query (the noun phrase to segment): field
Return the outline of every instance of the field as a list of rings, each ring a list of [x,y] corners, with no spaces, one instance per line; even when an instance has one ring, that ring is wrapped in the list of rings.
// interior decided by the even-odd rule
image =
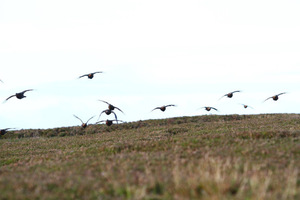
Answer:
[[[110,126],[102,125],[91,125],[84,129],[80,127],[69,127],[41,130],[29,130],[11,131],[0,138],[0,199],[300,199],[300,114],[262,114],[260,115],[212,115],[141,121]]]

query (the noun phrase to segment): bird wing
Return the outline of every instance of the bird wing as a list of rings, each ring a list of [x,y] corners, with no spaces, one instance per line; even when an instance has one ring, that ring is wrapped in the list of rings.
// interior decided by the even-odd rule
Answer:
[[[81,78],[85,76],[88,76],[88,74],[85,74],[80,76],[77,78]]]
[[[109,103],[103,100],[98,100],[101,101],[109,105]]]
[[[273,97],[274,96],[270,97],[264,100],[264,102]]]
[[[232,93],[241,92],[240,90],[235,90],[237,91],[230,92]]]
[[[209,108],[216,110],[217,112],[218,110],[216,108],[212,107]]]
[[[107,111],[105,110],[100,113],[98,118],[97,121],[99,120],[103,112]]]
[[[5,100],[6,101],[15,96],[17,95],[15,94],[16,95],[12,95]]]
[[[153,111],[157,109],[160,109],[160,107],[157,107],[152,110]]]
[[[99,71],[95,72],[91,73],[91,74],[102,73],[104,73],[102,71]]]
[[[78,119],[83,123],[84,123],[80,118],[75,115],[73,115],[74,117]]]
[[[124,113],[120,108],[113,106],[120,111],[124,114]]]
[[[23,93],[24,95],[24,93],[29,91],[33,91],[33,89],[30,89],[26,90],[22,91],[24,92],[20,92]]]
[[[110,111],[114,114],[116,121],[118,121],[117,116],[114,111]]]
[[[112,120],[115,121],[117,122],[118,125],[118,122],[125,122],[121,120]]]
[[[6,129],[1,129],[2,132],[2,130],[6,131],[14,128],[4,128]]]
[[[219,98],[219,100],[223,98],[223,97],[228,95],[228,93]]]
[[[286,94],[286,92],[282,92],[284,93],[277,94],[277,96],[284,94]]]
[[[87,120],[86,124],[93,118],[96,116],[93,116]]]
[[[164,107],[175,106],[174,104],[173,104],[169,104],[171,105],[167,105]]]

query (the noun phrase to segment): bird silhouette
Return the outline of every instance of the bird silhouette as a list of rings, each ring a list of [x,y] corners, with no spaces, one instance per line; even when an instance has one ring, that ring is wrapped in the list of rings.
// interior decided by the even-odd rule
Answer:
[[[81,127],[82,126],[84,128],[86,128],[88,124],[87,123],[94,117],[96,116],[93,116],[87,120],[88,121],[84,123],[80,118],[75,115],[72,115],[76,118],[79,119],[82,123]]]
[[[102,122],[106,122],[104,123],[108,126],[111,126],[113,123],[113,121],[116,121],[118,125],[118,122],[124,122],[121,120],[110,120],[106,119],[108,120],[102,120],[95,123],[97,124]]]
[[[90,74],[85,74],[81,76],[78,77],[81,78],[85,76],[86,76],[90,79],[92,79],[94,76],[94,74],[99,73],[104,73],[101,71],[97,71],[99,72],[88,73]]]
[[[267,101],[267,100],[272,98],[275,102],[276,101],[278,100],[280,95],[285,94],[287,93],[285,92],[278,94],[270,97],[265,100],[264,101],[264,102]]]
[[[2,136],[6,134],[9,129],[13,129],[11,128],[7,128],[5,129],[1,129],[0,132],[1,137]]]
[[[107,104],[108,104],[108,109],[111,110],[117,109],[118,110],[122,112],[123,113],[124,113],[121,109],[103,100],[98,100],[103,102]]]
[[[34,90],[32,89],[27,89],[29,90],[25,90],[21,92],[17,93],[13,95],[12,95],[5,100],[6,101],[15,96],[16,96],[17,99],[22,99],[26,97],[24,94],[26,92]]]
[[[99,120],[103,112],[104,113],[107,115],[110,115],[112,112],[114,115],[116,120],[117,120],[117,116],[114,111],[110,110],[111,109],[107,109],[105,110],[100,113],[97,121]]]
[[[246,104],[240,104],[243,105],[243,106],[246,110],[248,107],[253,109],[254,108]]]
[[[232,98],[234,93],[238,92],[242,92],[239,90],[235,91],[234,91],[226,94],[222,96],[219,100],[225,96],[229,97],[227,98]]]
[[[201,107],[203,108],[207,111],[209,111],[207,112],[211,111],[211,109],[218,111],[216,108],[208,106],[204,106],[206,107]]]
[[[166,105],[159,107],[154,108],[152,111],[156,110],[154,109],[159,109],[163,112],[167,109],[165,108],[172,106],[176,106],[172,104],[169,105]]]

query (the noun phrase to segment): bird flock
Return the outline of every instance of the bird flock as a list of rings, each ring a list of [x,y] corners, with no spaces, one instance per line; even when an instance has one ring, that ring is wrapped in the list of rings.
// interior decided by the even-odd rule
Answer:
[[[121,120],[119,120],[115,111],[119,111],[124,114],[124,113],[121,109],[116,106],[113,105],[108,102],[103,100],[98,100],[108,105],[108,108],[100,112],[96,124],[102,123],[104,122],[107,126],[111,126],[115,121],[118,125],[118,122],[124,122]],[[21,99],[26,98],[25,93],[35,90],[33,89],[27,89],[25,90],[17,93],[10,96],[5,99],[3,103],[7,102],[10,99],[14,97],[21,100]],[[165,105],[156,107],[152,110],[151,111],[159,110],[163,112],[165,112],[168,107],[173,107],[177,105],[172,104],[168,104],[170,105]],[[93,79],[95,74],[102,73],[104,73],[102,71],[98,71],[96,72],[90,73],[79,76],[78,79],[85,77],[89,79]],[[88,122],[96,116],[91,117],[85,122],[80,118],[74,114],[72,115],[79,120],[82,123],[81,126],[84,130],[88,125]],[[233,97],[235,93],[237,93],[242,92],[239,90],[235,90],[237,91],[230,92],[223,95],[218,99],[220,100],[225,97],[229,98]],[[270,97],[266,98],[263,102],[268,101],[266,100],[273,99],[271,100],[276,101],[278,100],[280,95],[286,94],[286,92],[281,92],[283,93],[276,94]],[[104,112],[107,115],[113,114],[115,119],[111,120],[108,119],[104,120],[100,120],[101,116]],[[218,109],[214,107],[210,106],[205,106],[200,108],[200,109],[204,109],[208,112],[212,110],[218,111]],[[8,130],[15,129],[13,128],[7,128],[3,129],[0,129],[0,135],[2,136],[6,134]],[[254,109],[250,106],[246,104],[241,104],[245,109],[250,108]],[[0,79],[0,83],[4,84],[4,82]]]

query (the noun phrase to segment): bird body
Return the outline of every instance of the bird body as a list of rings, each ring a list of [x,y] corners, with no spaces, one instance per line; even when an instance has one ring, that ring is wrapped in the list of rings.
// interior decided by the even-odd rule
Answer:
[[[276,101],[278,100],[280,95],[285,94],[287,93],[285,92],[281,93],[280,93],[276,95],[270,97],[265,100],[264,101],[264,102],[267,101],[267,100],[272,98],[275,102]]]
[[[159,107],[154,108],[152,111],[156,110],[154,109],[159,109],[163,112],[167,109],[165,108],[172,106],[176,106],[172,104],[169,105],[166,105]]]
[[[238,92],[242,92],[240,90],[236,90],[236,91],[231,92],[224,95],[220,98],[220,99],[224,97],[225,96],[229,97],[227,98],[232,98],[234,93]]]
[[[116,120],[117,120],[117,116],[113,110],[108,109],[103,111],[102,111],[99,116],[98,119],[99,120],[103,112],[104,113],[107,115],[110,115],[112,112],[114,115]]]
[[[90,74],[85,74],[81,76],[78,77],[81,78],[85,76],[86,76],[90,79],[92,79],[94,76],[94,74],[99,73],[104,73],[101,71],[97,71],[99,72],[88,73]]]
[[[253,109],[254,108],[246,104],[240,104],[243,105],[243,106],[246,110],[248,107]]]
[[[201,107],[203,108],[207,111],[210,111],[212,109],[218,111],[216,108],[208,106],[204,106],[206,107]]]
[[[87,124],[94,116],[88,119],[87,122],[84,123],[80,118],[75,115],[73,115],[73,116],[78,119],[82,122],[82,126],[81,124],[82,128],[86,128],[88,124]]]
[[[106,122],[104,123],[108,126],[111,126],[113,123],[113,121],[116,121],[118,125],[118,123],[119,121],[122,122],[124,121],[118,120],[110,120],[106,119],[108,120],[102,120],[95,123],[97,124],[102,122]]]
[[[5,100],[6,101],[15,96],[17,99],[22,99],[26,97],[24,94],[25,94],[25,92],[31,91],[34,89],[27,89],[29,90],[25,90],[21,92],[17,93],[13,95],[12,95]]]
[[[7,128],[5,129],[1,129],[0,132],[1,137],[2,136],[6,134],[8,132],[6,131],[12,128]]]
[[[107,104],[108,104],[108,109],[111,110],[117,109],[118,110],[123,113],[124,113],[121,109],[103,100],[98,100],[103,102]]]

